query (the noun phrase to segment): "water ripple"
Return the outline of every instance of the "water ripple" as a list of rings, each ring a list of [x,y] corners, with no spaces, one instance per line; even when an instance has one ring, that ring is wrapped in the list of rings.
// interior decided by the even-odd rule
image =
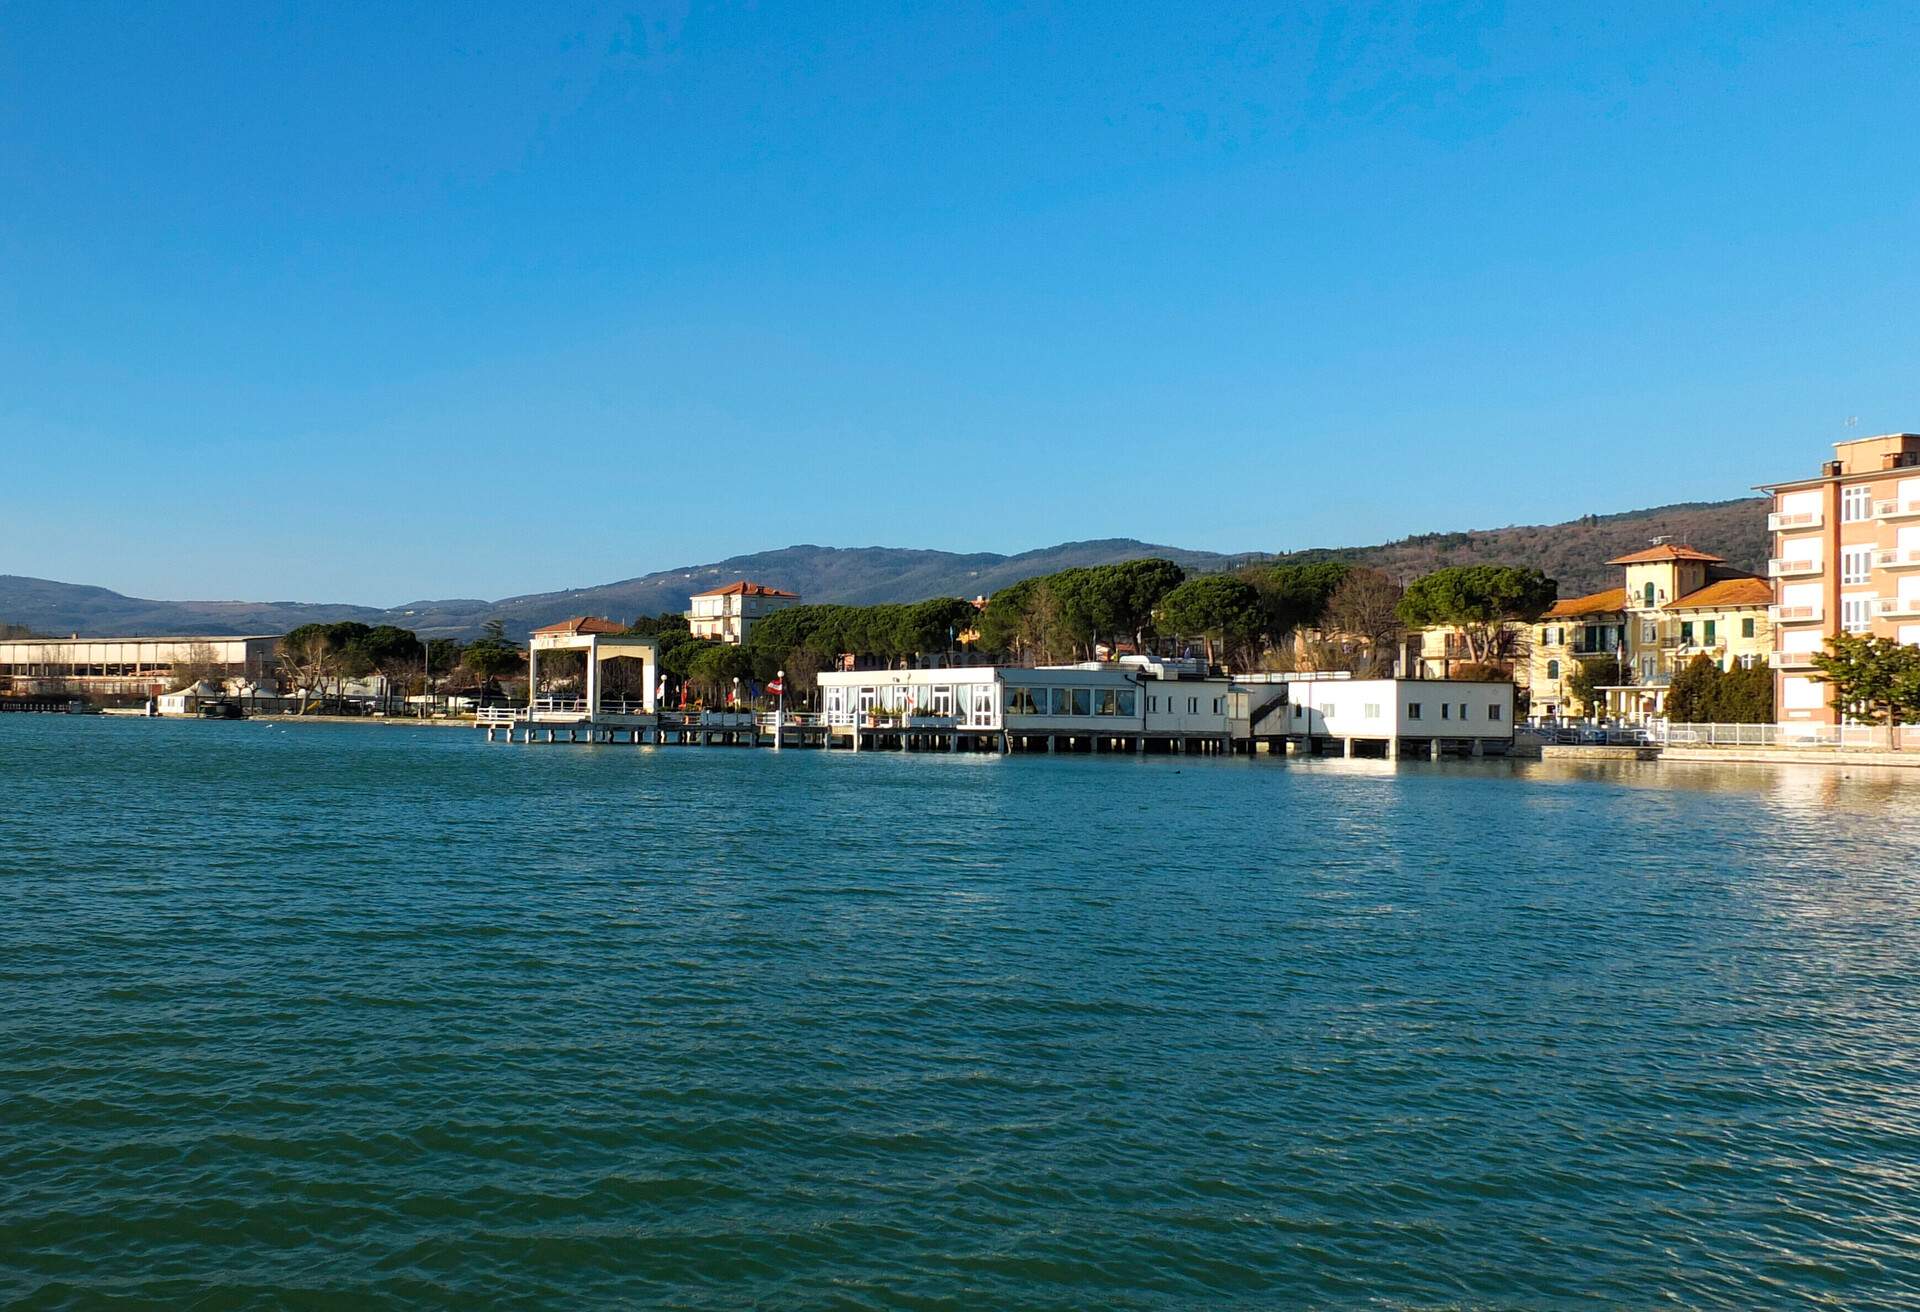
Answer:
[[[64,721],[0,719],[0,1227],[0,1301],[27,1307],[540,1306],[1181,1309],[1204,1307],[1920,1307],[1920,779],[1858,772],[1333,762],[993,759],[614,749],[491,749],[458,731]]]

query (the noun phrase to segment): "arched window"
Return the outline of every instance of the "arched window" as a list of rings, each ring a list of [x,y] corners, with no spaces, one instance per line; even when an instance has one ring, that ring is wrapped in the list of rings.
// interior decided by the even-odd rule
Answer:
[[[1560,662],[1556,659],[1547,661],[1547,676],[1549,680],[1558,680],[1560,676]]]
[[[1644,607],[1651,610],[1655,604],[1655,586],[1652,581],[1648,581],[1644,586]]]

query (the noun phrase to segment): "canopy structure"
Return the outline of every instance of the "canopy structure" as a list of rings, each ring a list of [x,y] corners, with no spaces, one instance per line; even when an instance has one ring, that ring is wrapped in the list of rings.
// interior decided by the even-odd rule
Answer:
[[[585,703],[578,709],[564,713],[564,718],[577,719],[582,715],[591,723],[627,716],[656,713],[659,645],[655,637],[627,634],[619,624],[596,617],[583,616],[531,631],[528,654],[528,719],[542,718],[538,687],[539,658],[543,652],[578,651],[585,653]],[[637,709],[624,702],[609,716],[602,704],[602,663],[619,658],[634,658],[642,661],[643,702]]]

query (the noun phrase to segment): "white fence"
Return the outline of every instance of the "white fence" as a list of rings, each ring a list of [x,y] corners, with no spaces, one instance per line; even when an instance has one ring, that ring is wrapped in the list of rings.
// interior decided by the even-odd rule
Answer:
[[[1655,720],[1646,725],[1646,740],[1661,746],[1748,747],[1883,750],[1895,748],[1920,750],[1920,726],[1890,726],[1795,724],[1692,724]]]

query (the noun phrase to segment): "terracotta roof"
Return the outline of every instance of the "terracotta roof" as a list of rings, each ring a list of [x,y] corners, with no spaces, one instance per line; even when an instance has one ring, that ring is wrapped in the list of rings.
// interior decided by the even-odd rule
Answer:
[[[694,594],[696,596],[716,596],[733,595],[790,598],[796,599],[799,595],[742,579],[731,584]]]
[[[1626,594],[1623,586],[1582,597],[1562,600],[1546,611],[1542,618],[1565,618],[1600,613],[1625,611],[1626,605]]]
[[[1773,585],[1767,580],[1751,576],[1719,580],[1666,604],[1662,609],[1708,608],[1756,608],[1771,604],[1774,599]]]
[[[1691,547],[1664,544],[1605,562],[1610,565],[1624,565],[1664,561],[1697,561],[1713,563],[1723,563],[1723,558],[1695,550]]]
[[[604,618],[583,615],[531,630],[535,634],[621,634],[626,632],[626,626]]]

